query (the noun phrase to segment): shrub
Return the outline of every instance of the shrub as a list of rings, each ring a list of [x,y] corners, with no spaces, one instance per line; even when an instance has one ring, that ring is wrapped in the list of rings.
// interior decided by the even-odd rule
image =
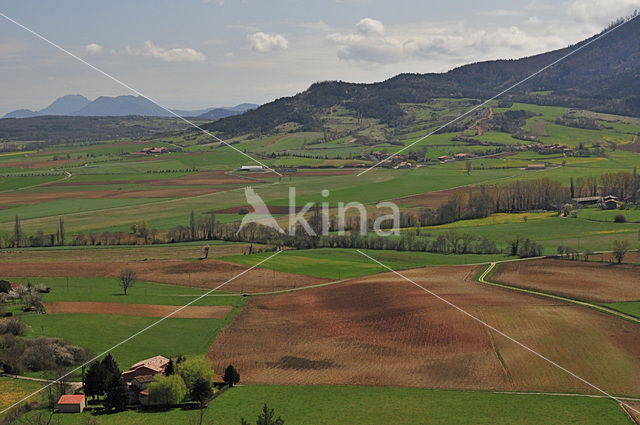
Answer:
[[[188,389],[193,388],[193,384],[198,378],[209,382],[213,379],[213,371],[209,362],[209,361],[204,358],[191,358],[177,364],[176,370],[177,374],[181,376]]]
[[[11,285],[9,281],[4,280],[0,280],[0,293],[9,293],[11,290]]]
[[[177,405],[183,401],[187,393],[187,387],[181,376],[175,374],[170,376],[165,376],[161,374],[156,374],[153,381],[149,386],[148,390],[151,403],[168,406]]]
[[[615,214],[614,221],[616,223],[625,223],[626,221],[626,217],[622,214],[617,214],[616,216]]]
[[[10,318],[12,319],[4,320],[0,321],[0,334],[11,334],[15,336],[21,336],[25,334],[28,329],[28,327],[21,319],[17,318]]]

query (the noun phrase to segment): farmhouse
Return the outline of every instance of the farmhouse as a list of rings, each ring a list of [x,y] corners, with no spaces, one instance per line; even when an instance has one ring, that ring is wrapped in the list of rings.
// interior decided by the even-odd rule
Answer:
[[[143,375],[135,377],[130,383],[129,404],[138,404],[149,405],[148,393],[147,389],[150,383],[153,381],[154,377],[153,375]]]
[[[455,154],[454,157],[456,160],[460,160],[467,159],[474,157],[474,155],[469,153],[457,153],[459,154]]]
[[[603,209],[615,209],[619,208],[621,204],[617,197],[616,197],[612,195],[609,195],[602,198],[602,204],[601,204]]]
[[[585,197],[573,198],[572,201],[577,204],[580,205],[594,205],[598,203],[602,198],[603,197],[597,196],[588,196],[590,197]]]
[[[399,163],[395,168],[400,169],[402,169],[411,168],[412,164],[406,161],[403,161]]]
[[[62,395],[57,403],[58,411],[61,413],[82,413],[82,412],[86,406],[86,400],[84,395],[80,394],[81,395]]]
[[[448,156],[444,155],[437,158],[437,159],[442,162],[446,162],[451,160],[452,159]]]
[[[157,356],[143,360],[133,365],[126,371],[122,373],[123,378],[127,383],[132,384],[134,379],[145,376],[153,376],[159,373],[164,373],[165,368],[169,362],[169,359],[159,355]]]
[[[142,149],[142,153],[147,154],[156,154],[167,153],[169,152],[167,148],[163,147],[146,147]]]
[[[535,164],[528,164],[527,166],[527,170],[542,170],[546,168],[545,164],[537,163]]]
[[[258,171],[262,171],[263,169],[263,167],[259,165],[244,165],[239,168],[239,171],[251,171],[249,172]]]

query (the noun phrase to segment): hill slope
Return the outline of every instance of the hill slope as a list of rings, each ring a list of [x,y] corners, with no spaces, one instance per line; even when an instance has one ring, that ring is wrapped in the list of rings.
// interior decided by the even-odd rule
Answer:
[[[405,113],[399,103],[423,103],[438,97],[486,99],[498,93],[597,37],[597,35],[572,46],[517,60],[496,60],[466,65],[442,74],[402,74],[380,83],[362,84],[335,81],[312,84],[309,89],[292,97],[282,98],[239,116],[225,118],[208,125],[208,129],[231,135],[273,131],[278,125],[293,122],[307,130],[321,130],[323,116],[329,108],[337,105],[346,108],[359,116],[378,119],[387,125],[394,126],[401,124]],[[629,41],[640,39],[640,18],[634,17],[622,27],[591,44],[523,84],[503,97],[507,99],[547,105],[570,106],[625,115],[640,116],[640,44]]]

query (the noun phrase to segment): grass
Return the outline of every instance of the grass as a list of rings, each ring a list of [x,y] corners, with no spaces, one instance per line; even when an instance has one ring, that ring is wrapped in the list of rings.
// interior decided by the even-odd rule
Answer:
[[[569,246],[578,249],[591,249],[595,251],[610,250],[612,242],[616,239],[629,241],[634,248],[637,243],[638,225],[633,223],[616,223],[612,221],[594,221],[593,217],[598,215],[598,212],[592,212],[590,219],[582,218],[580,211],[577,218],[562,218],[553,213],[547,213],[495,214],[486,218],[460,221],[439,226],[423,227],[422,231],[433,236],[453,230],[463,233],[471,233],[478,237],[484,237],[497,242],[499,247],[506,247],[509,241],[517,235],[529,238],[543,245],[545,254],[555,254],[559,245]]]
[[[320,248],[322,249],[299,250],[286,251],[264,263],[259,267],[280,271],[331,279],[340,279],[358,277],[388,271],[388,270],[359,253],[355,249],[335,248]],[[372,257],[395,270],[438,265],[451,265],[488,262],[503,259],[502,255],[450,255],[420,252],[404,252],[384,250],[361,250]],[[240,255],[224,257],[224,260],[246,265],[253,265],[267,257],[272,253],[261,253],[250,255]]]
[[[0,377],[0,411],[10,406],[43,386],[42,382],[38,382],[2,377]],[[36,401],[41,398],[36,396],[33,401]],[[2,419],[1,415],[0,419]]]
[[[161,354],[165,356],[190,355],[200,355],[205,354],[218,333],[232,318],[244,302],[244,298],[235,298],[234,311],[224,319],[184,319],[170,318],[147,330],[126,343],[111,351],[121,368],[126,368],[139,360]],[[82,314],[63,314],[49,315],[23,314],[22,318],[32,329],[28,337],[44,336],[61,338],[70,343],[91,349],[96,353],[101,353],[142,330],[160,319],[156,318],[114,315]]]
[[[454,424],[499,425],[515,424],[524,425],[544,424],[549,425],[615,425],[630,424],[629,420],[615,402],[607,399],[535,395],[500,394],[485,392],[398,388],[369,387],[286,386],[280,385],[249,385],[234,388],[222,394],[210,404],[205,414],[205,423],[214,423],[218,425],[238,425],[242,416],[253,424],[264,403],[275,410],[276,415],[282,416],[286,424],[339,424],[350,425],[392,423],[396,425],[450,425]],[[159,424],[189,424],[197,413],[178,409],[153,412],[129,411],[117,414],[93,416],[99,424],[114,424],[125,423],[133,425]],[[81,414],[59,414],[55,417],[63,424],[83,424],[92,413]]]
[[[48,277],[37,277],[25,278],[4,276],[8,281],[26,284],[30,282],[34,285],[42,284],[53,289],[51,293],[43,294],[43,302],[74,301],[99,302],[112,302],[159,305],[183,305],[202,294],[208,290],[151,282],[139,281],[129,290],[127,296],[123,295],[118,279],[114,278],[93,277],[89,278],[79,277],[64,278]],[[225,296],[221,297],[207,296],[192,305],[201,306],[224,305],[237,305],[240,296]]]
[[[635,301],[631,302],[624,302],[608,303],[602,305],[604,305],[618,311],[640,318],[640,301]]]

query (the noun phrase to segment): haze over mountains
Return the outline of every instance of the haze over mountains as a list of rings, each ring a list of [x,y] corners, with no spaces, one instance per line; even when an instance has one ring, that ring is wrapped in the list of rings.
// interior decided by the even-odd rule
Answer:
[[[115,97],[101,96],[92,101],[81,95],[75,95],[67,95],[59,98],[42,110],[34,111],[27,109],[19,109],[8,113],[2,118],[28,118],[38,116],[132,116],[170,117],[173,115],[142,96],[123,95]],[[174,109],[173,112],[183,116],[214,120],[239,114],[259,106],[255,104],[244,103],[233,107],[215,107],[197,110],[182,110]]]

